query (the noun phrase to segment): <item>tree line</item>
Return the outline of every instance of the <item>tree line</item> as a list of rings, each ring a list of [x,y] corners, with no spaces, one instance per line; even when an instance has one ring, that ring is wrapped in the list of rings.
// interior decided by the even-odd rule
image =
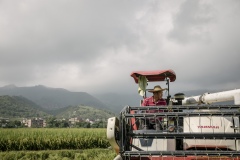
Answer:
[[[69,121],[65,120],[59,120],[55,117],[50,117],[46,119],[46,128],[106,128],[107,124],[107,123],[103,121],[99,121],[92,124],[88,122],[83,121],[72,124]],[[3,128],[21,128],[28,127],[20,121],[18,120],[0,120],[0,127]],[[32,128],[38,128],[38,126],[34,126],[33,124]]]

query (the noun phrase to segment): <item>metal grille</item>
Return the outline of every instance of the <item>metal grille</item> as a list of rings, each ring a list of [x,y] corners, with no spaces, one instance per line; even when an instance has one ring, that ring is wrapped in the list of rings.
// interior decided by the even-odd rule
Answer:
[[[120,153],[123,159],[201,159],[238,159],[240,156],[240,134],[239,127],[240,105],[233,105],[215,106],[207,105],[205,106],[172,106],[134,107],[126,106],[122,111],[120,117],[120,133],[119,137]]]

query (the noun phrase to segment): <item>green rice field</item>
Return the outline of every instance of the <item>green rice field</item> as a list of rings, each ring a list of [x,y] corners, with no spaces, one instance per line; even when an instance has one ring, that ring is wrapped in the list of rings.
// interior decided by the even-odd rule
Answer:
[[[113,160],[116,155],[114,151],[109,149],[87,149],[85,150],[56,150],[36,151],[14,151],[0,152],[0,159],[3,160]]]
[[[106,129],[94,129],[72,128],[51,129],[47,128],[30,128],[8,129],[4,129],[0,128],[0,160],[15,160],[22,159],[26,160],[30,159],[43,160],[62,159],[66,160],[71,159],[79,159],[83,160],[92,159],[96,159],[112,160],[116,155],[112,149],[108,149],[110,145],[106,137]]]

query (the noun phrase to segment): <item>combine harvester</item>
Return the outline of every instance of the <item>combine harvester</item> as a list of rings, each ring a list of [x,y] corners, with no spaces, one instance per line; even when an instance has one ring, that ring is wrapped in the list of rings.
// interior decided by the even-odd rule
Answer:
[[[174,82],[176,78],[175,72],[172,70],[160,70],[158,71],[143,71],[133,72],[131,75],[136,83],[139,85],[139,92],[143,94],[143,99],[146,98],[146,84],[150,82],[166,81],[168,94],[166,98],[167,106],[142,106],[138,107],[126,106],[120,113],[120,117],[113,117],[108,119],[107,132],[107,138],[117,154],[114,160],[214,160],[240,160],[240,132],[239,128],[240,104],[240,89],[233,90],[214,93],[205,93],[202,95],[190,97],[185,97],[183,93],[178,93],[171,97],[169,93],[169,86],[170,82]],[[159,123],[161,127],[154,127],[157,129],[150,129],[142,128],[140,124],[145,124],[150,121],[154,120],[155,125]],[[228,101],[234,101],[234,105],[211,105],[212,103],[219,102],[225,102]]]

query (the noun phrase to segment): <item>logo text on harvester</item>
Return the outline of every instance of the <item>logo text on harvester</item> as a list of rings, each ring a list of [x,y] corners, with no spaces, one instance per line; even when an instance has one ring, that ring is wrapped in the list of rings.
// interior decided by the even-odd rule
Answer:
[[[198,126],[198,128],[206,128],[219,129],[221,127],[217,126]]]

